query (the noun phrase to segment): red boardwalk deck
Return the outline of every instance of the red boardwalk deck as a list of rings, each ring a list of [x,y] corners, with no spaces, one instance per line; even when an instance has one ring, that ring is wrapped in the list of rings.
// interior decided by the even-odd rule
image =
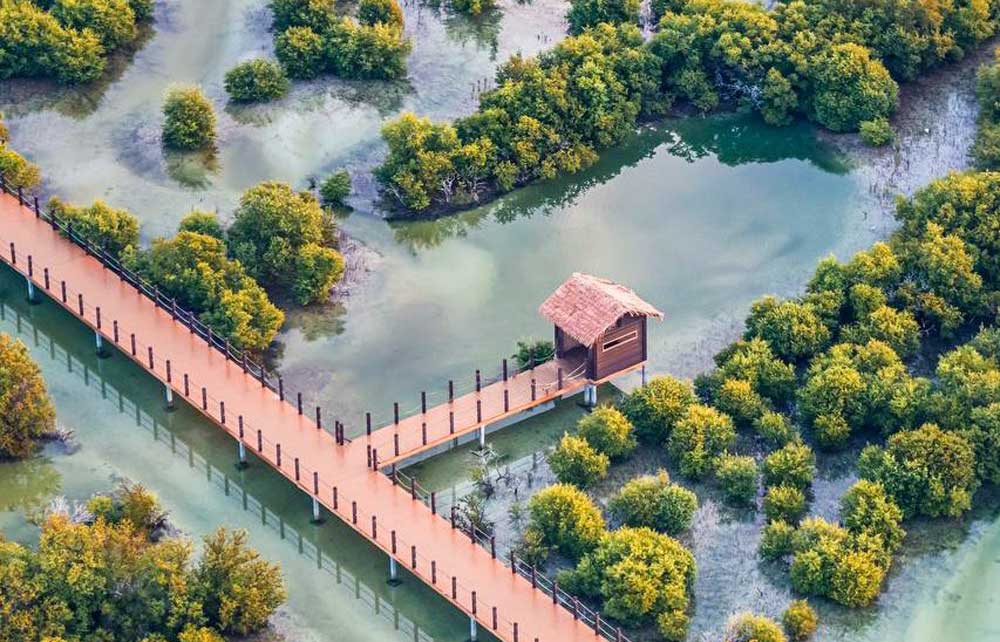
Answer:
[[[300,414],[293,405],[280,401],[278,395],[175,318],[175,313],[155,304],[112,269],[74,243],[12,195],[0,193],[0,256],[9,265],[141,366],[337,516],[497,637],[512,642],[562,642],[595,638],[595,625],[609,639],[622,635],[598,618],[576,618],[567,606],[575,602],[563,594],[556,600],[479,546],[403,488],[368,466],[368,445],[378,450],[379,463],[387,463],[442,443],[461,434],[584,386],[585,381],[572,373],[573,364],[564,362],[564,390],[558,390],[557,362],[522,373],[401,421],[400,425],[339,445],[332,434],[318,427],[308,412]],[[400,441],[399,456],[395,454],[396,433]],[[536,379],[533,402],[530,379]]]

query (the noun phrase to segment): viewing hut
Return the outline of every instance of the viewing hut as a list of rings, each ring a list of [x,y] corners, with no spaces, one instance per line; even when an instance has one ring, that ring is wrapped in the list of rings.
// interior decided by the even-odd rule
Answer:
[[[585,392],[585,403],[592,404],[596,402],[596,383],[642,366],[647,358],[647,318],[663,319],[663,313],[639,297],[633,290],[609,280],[581,273],[574,273],[540,306],[539,313],[554,325],[554,341],[557,358],[572,360],[576,357],[585,364],[587,378],[592,384]]]

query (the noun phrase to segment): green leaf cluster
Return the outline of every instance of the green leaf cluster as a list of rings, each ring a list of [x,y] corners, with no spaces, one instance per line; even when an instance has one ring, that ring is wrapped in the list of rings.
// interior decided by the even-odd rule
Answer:
[[[545,550],[557,550],[561,554],[571,558],[578,558],[594,548],[601,539],[604,533],[605,523],[600,511],[583,491],[570,484],[554,484],[533,495],[528,505],[529,523],[524,539],[529,539]]]
[[[25,458],[33,452],[40,437],[55,428],[55,410],[38,366],[32,359],[24,343],[0,332],[0,460],[10,458]]]
[[[625,526],[648,528],[671,535],[677,535],[690,527],[693,515],[698,506],[698,500],[693,492],[677,484],[671,482],[666,471],[660,470],[657,474],[637,477],[626,483],[610,501],[608,507],[611,514]]]
[[[358,21],[348,17],[337,18],[331,0],[273,0],[270,4],[274,19],[276,56],[290,78],[310,80],[327,72],[345,78],[389,80],[403,78],[406,73],[406,60],[412,45],[403,30],[403,13],[396,0],[362,0],[358,7]]]
[[[170,149],[185,151],[210,148],[214,145],[216,134],[216,118],[212,104],[198,86],[175,86],[168,90],[164,101],[163,110],[164,119],[162,137],[164,146]]]
[[[240,63],[227,72],[224,79],[224,88],[234,102],[263,102],[277,99],[285,95],[289,88],[289,82],[284,70],[281,66],[270,60],[259,58]]]

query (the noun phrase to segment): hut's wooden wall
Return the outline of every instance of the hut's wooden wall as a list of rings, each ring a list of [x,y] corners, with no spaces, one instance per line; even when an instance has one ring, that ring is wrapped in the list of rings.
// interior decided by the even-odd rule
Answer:
[[[619,320],[618,324],[605,332],[590,351],[590,378],[597,380],[646,360],[646,317],[638,317],[626,316]]]

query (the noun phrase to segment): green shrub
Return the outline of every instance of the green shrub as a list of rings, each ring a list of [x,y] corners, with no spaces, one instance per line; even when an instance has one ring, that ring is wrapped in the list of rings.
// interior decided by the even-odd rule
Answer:
[[[834,131],[856,131],[862,122],[886,117],[896,109],[898,97],[898,87],[883,64],[865,47],[850,42],[831,45],[811,61],[810,72],[814,90],[813,113],[819,123]]]
[[[777,357],[789,362],[794,362],[809,358],[824,349],[830,340],[830,333],[812,306],[792,301],[781,301],[774,297],[767,296],[753,303],[750,314],[746,320],[745,339],[759,338],[767,341]]]
[[[138,33],[136,27],[136,16],[128,0],[54,0],[49,11],[63,26],[78,31],[87,29],[98,36],[105,50],[115,50],[134,40]]]
[[[797,523],[805,513],[806,507],[806,497],[802,490],[794,486],[771,486],[765,495],[763,508],[767,519],[771,521],[781,520],[788,523]]]
[[[556,548],[562,554],[572,558],[578,558],[595,547],[603,535],[605,525],[600,511],[583,492],[574,486],[566,484],[556,484],[540,491],[532,497],[528,504],[529,524],[526,534],[532,533],[538,545],[550,549]]]
[[[30,190],[41,184],[41,174],[38,166],[30,162],[4,144],[0,141],[0,172],[9,186],[15,189],[20,188],[24,190]]]
[[[302,305],[326,299],[331,288],[343,276],[344,262],[342,255],[332,247],[335,230],[330,214],[323,209],[313,195],[307,192],[295,192],[286,183],[264,182],[248,190],[243,194],[228,233],[230,254],[241,263],[250,274],[265,286],[290,295],[296,301]]]
[[[285,95],[289,87],[289,82],[283,68],[279,65],[267,59],[255,59],[238,64],[226,73],[224,81],[224,86],[231,99],[236,102],[262,102],[276,99]]]
[[[280,309],[273,305],[261,287],[248,275],[240,263],[227,258],[225,245],[219,238],[189,231],[181,231],[171,239],[155,239],[147,250],[124,252],[123,264],[158,286],[163,294],[176,299],[180,306],[193,312],[218,334],[231,340],[234,346],[256,352],[267,349],[283,322],[284,316]]]
[[[782,615],[782,624],[790,640],[794,642],[801,642],[810,638],[816,630],[818,623],[818,617],[806,600],[796,600],[791,602]]]
[[[777,623],[768,618],[747,613],[741,613],[732,617],[727,624],[725,635],[726,642],[788,642],[785,634]]]
[[[724,454],[717,459],[715,474],[727,498],[734,503],[749,504],[756,498],[758,486],[758,471],[756,463],[752,457]]]
[[[347,170],[342,169],[331,174],[328,178],[324,180],[320,187],[320,194],[323,204],[330,206],[343,207],[345,204],[345,199],[349,196],[351,188],[351,177]]]
[[[632,423],[639,439],[650,444],[663,444],[672,432],[674,426],[685,414],[688,407],[697,401],[691,383],[666,376],[652,378],[645,386],[637,388],[622,401],[621,410]]]
[[[377,23],[371,26],[357,23],[347,17],[334,25],[326,36],[325,45],[327,70],[343,78],[389,80],[403,78],[406,74],[406,60],[411,48],[410,40],[406,38],[401,27],[389,24]]]
[[[606,477],[610,459],[605,454],[597,452],[585,439],[568,435],[564,435],[561,441],[548,458],[549,465],[558,480],[562,483],[571,484],[583,488],[589,487],[598,481]]]
[[[625,525],[632,527],[644,527],[675,535],[689,528],[694,513],[697,509],[698,503],[696,495],[688,489],[670,482],[668,474],[661,469],[656,476],[650,475],[637,477],[626,483],[610,501],[608,507],[611,514]]]
[[[960,435],[943,431],[934,424],[927,424],[916,430],[900,432],[890,437],[885,448],[870,445],[862,451],[859,461],[859,471],[863,479],[879,482],[888,494],[902,510],[904,517],[923,515],[930,517],[948,516],[957,517],[970,508],[972,496],[978,485],[975,473],[975,456],[972,446]]]
[[[191,232],[204,235],[209,236],[224,242],[225,238],[225,233],[215,214],[196,210],[193,210],[182,218],[179,224],[179,231],[184,232]]]
[[[555,350],[554,343],[548,340],[531,339],[520,341],[516,343],[517,350],[512,356],[516,364],[517,368],[522,369],[532,368],[552,360],[555,356]]]
[[[23,343],[0,332],[0,460],[10,458],[25,458],[33,452],[38,439],[46,432],[52,431],[55,427],[55,411],[39,369]]]
[[[741,426],[749,426],[767,410],[766,402],[752,387],[749,381],[734,379],[726,379],[719,388],[714,400],[716,407],[733,418],[735,422]]]
[[[754,421],[754,427],[755,431],[758,435],[769,443],[776,446],[783,446],[796,439],[798,435],[787,416],[781,413],[770,411],[766,411]]]
[[[308,27],[318,33],[323,33],[335,22],[336,18],[333,0],[270,0],[269,4],[272,14],[274,31],[279,34],[292,27]]]
[[[626,528],[604,533],[597,545],[581,559],[575,570],[558,575],[560,584],[569,590],[583,595],[603,599],[603,613],[630,627],[655,621],[662,632],[669,631],[669,640],[681,641],[685,639],[692,587],[695,575],[695,561],[690,552],[674,539],[645,528]]]
[[[170,89],[165,98],[163,109],[164,121],[162,137],[164,145],[169,148],[179,150],[191,150],[208,148],[214,144],[215,136],[216,117],[211,103],[197,86],[178,86]]]
[[[879,147],[891,144],[895,138],[895,133],[887,118],[883,117],[879,117],[871,120],[862,121],[859,126],[859,132],[861,140],[866,144],[873,147]]]
[[[637,0],[571,0],[570,9],[567,15],[571,34],[578,35],[586,29],[602,23],[616,24],[621,23],[638,24],[641,3]]]
[[[373,26],[378,23],[402,28],[404,23],[404,16],[401,8],[396,0],[360,0],[358,4],[358,20],[361,24]]]
[[[298,26],[288,28],[275,39],[275,55],[289,77],[296,79],[310,79],[318,77],[326,68],[326,61],[325,44],[323,38],[307,26]]]
[[[611,460],[621,458],[631,453],[637,445],[632,425],[624,415],[617,409],[611,406],[600,406],[579,420],[577,426],[578,435],[589,443],[592,448],[599,453],[606,455]]]
[[[100,200],[95,200],[91,206],[84,207],[72,206],[53,196],[48,203],[48,209],[62,221],[72,226],[74,234],[83,237],[99,247],[105,248],[112,256],[119,257],[129,248],[139,247],[139,220],[126,210],[112,208]]]
[[[768,523],[764,529],[759,547],[759,554],[766,560],[775,560],[793,553],[793,539],[795,535],[795,527],[780,519]]]
[[[202,600],[204,613],[224,634],[244,636],[264,627],[272,612],[286,600],[286,594],[279,567],[261,559],[258,553],[247,546],[248,535],[245,531],[227,531],[221,528],[204,537],[202,558],[196,571],[198,590]]]
[[[844,528],[853,534],[878,537],[887,551],[891,553],[897,550],[905,536],[905,532],[900,525],[903,518],[902,510],[887,494],[881,484],[865,480],[859,480],[841,498],[840,518]]]
[[[671,457],[679,463],[682,474],[694,478],[700,478],[710,471],[716,458],[732,446],[735,441],[736,435],[731,418],[713,408],[699,404],[691,404],[687,409],[683,418],[678,421],[669,439],[667,450]]]
[[[806,445],[800,442],[792,442],[768,455],[764,460],[763,469],[765,482],[768,486],[785,485],[801,489],[806,489],[811,485],[815,471],[815,457],[811,449]]]

